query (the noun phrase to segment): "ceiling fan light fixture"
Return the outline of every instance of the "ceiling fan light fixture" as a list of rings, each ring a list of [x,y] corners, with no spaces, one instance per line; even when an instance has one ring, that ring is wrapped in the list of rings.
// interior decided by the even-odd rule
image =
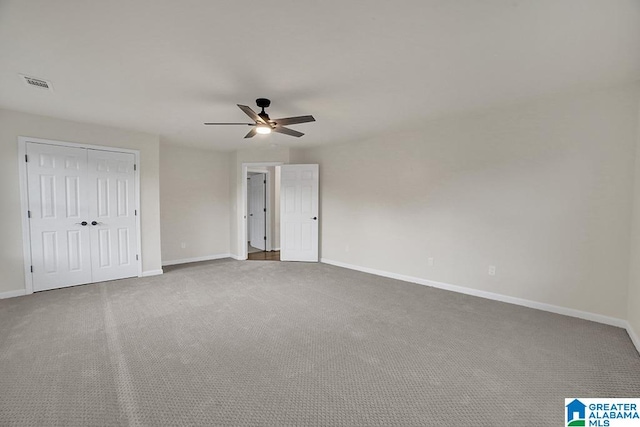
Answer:
[[[258,107],[263,108],[261,112],[257,113],[249,107],[245,105],[237,104],[238,107],[248,116],[252,119],[254,123],[218,123],[208,122],[203,124],[208,125],[248,125],[252,127],[250,131],[246,134],[244,138],[252,138],[257,134],[261,134],[265,135],[274,132],[295,137],[302,137],[304,133],[286,127],[286,125],[306,123],[311,122],[315,122],[315,118],[311,115],[281,118],[273,120],[270,119],[268,114],[263,110],[269,106],[271,101],[265,98],[260,98],[256,100]]]
[[[270,134],[272,130],[270,126],[264,125],[258,125],[256,128],[256,132],[259,134]]]

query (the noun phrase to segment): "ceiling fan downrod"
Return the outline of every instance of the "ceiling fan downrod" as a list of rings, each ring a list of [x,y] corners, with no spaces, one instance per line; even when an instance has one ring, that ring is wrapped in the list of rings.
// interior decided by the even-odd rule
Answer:
[[[266,113],[265,108],[269,107],[271,102],[269,99],[265,98],[257,98],[256,101],[257,106],[262,109],[260,113],[258,115],[268,122],[269,122],[270,119],[268,114]]]

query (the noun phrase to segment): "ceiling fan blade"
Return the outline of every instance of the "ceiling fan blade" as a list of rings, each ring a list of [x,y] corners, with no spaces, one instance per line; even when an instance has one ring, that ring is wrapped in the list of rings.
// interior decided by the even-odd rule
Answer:
[[[263,124],[267,124],[263,118],[261,117],[254,111],[249,107],[244,105],[237,104],[238,107],[257,123]]]
[[[257,128],[254,127],[253,129],[248,132],[244,138],[251,138],[255,136]]]
[[[304,135],[305,134],[282,126],[275,126],[277,127],[273,128],[273,132],[276,132],[296,137],[300,137]]]
[[[204,125],[244,125],[253,126],[256,124],[242,123],[204,123]]]
[[[275,125],[287,125],[305,123],[310,122],[314,122],[315,118],[311,115],[307,115],[305,116],[301,116],[284,118],[276,119],[272,120],[277,124]]]

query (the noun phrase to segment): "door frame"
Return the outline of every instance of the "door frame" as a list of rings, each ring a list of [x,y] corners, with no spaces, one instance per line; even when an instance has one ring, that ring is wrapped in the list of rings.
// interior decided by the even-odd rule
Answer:
[[[19,175],[23,248],[25,287],[25,294],[33,294],[33,282],[31,274],[32,259],[31,258],[31,245],[30,226],[27,211],[29,210],[28,199],[27,167],[26,156],[26,143],[30,142],[49,145],[76,148],[80,148],[123,153],[133,154],[136,167],[134,174],[134,188],[136,216],[136,241],[138,260],[138,277],[142,277],[142,270],[141,231],[140,186],[140,151],[115,147],[103,146],[71,142],[19,136],[18,139],[18,153]]]
[[[271,174],[264,169],[268,167],[281,166],[285,162],[252,162],[240,164],[242,168],[241,179],[242,188],[239,208],[237,209],[238,215],[238,240],[239,238],[238,257],[239,260],[248,260],[247,239],[248,213],[247,210],[247,194],[248,188],[247,183],[248,173],[249,169],[260,169],[256,172],[267,174],[267,212],[268,216],[267,223],[267,250],[271,250],[272,245],[271,226],[271,212],[270,199],[271,195],[270,184]]]

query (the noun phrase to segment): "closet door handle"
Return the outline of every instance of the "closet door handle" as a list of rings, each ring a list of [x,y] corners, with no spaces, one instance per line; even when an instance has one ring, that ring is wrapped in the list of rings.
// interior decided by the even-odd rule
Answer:
[[[313,217],[310,219],[314,220],[317,220],[317,217]]]
[[[102,222],[92,221],[91,224],[93,226],[99,225],[103,225],[103,223]]]
[[[76,223],[76,225],[86,226],[88,225],[87,221],[83,221],[79,223]]]

